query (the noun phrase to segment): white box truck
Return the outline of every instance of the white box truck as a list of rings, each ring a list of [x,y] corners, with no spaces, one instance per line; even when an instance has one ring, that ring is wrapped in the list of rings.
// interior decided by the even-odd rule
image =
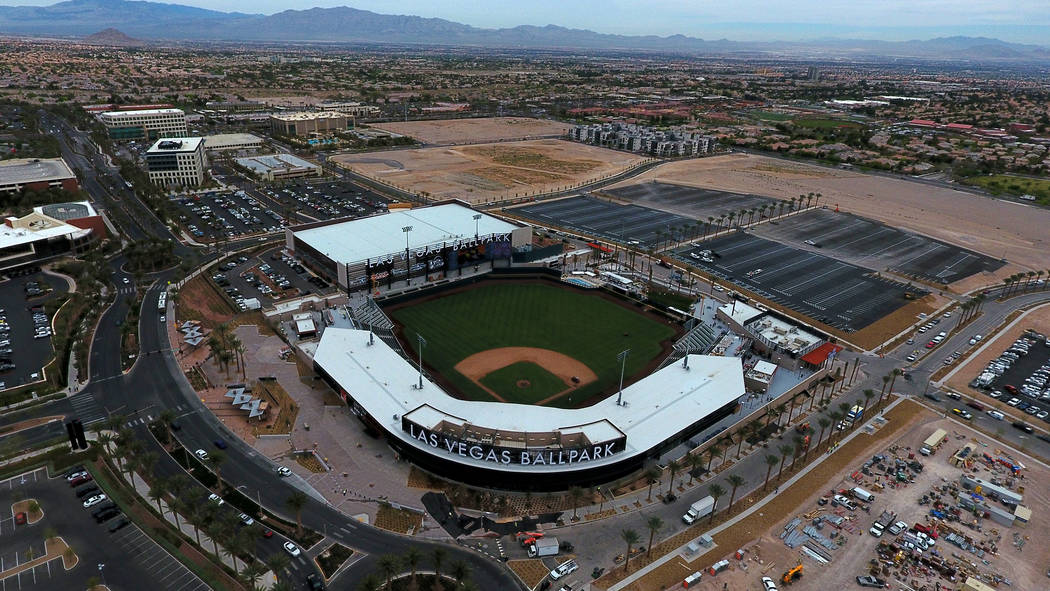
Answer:
[[[556,537],[545,537],[538,539],[529,546],[527,551],[530,558],[558,555],[559,550],[559,543]]]
[[[703,517],[710,514],[713,510],[715,502],[713,496],[707,496],[692,504],[681,519],[687,524],[691,524]]]

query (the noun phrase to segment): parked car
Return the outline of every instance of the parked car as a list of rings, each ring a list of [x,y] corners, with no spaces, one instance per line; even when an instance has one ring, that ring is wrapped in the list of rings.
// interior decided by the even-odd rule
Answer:
[[[300,555],[301,551],[299,547],[292,542],[288,541],[283,543],[283,547],[291,556],[295,557]]]
[[[83,502],[83,507],[87,508],[92,507],[106,500],[107,496],[104,494],[98,494],[89,498]]]
[[[194,453],[196,457],[202,461],[207,461],[209,457],[208,452],[202,449],[197,449]]]
[[[870,575],[865,575],[855,577],[859,586],[872,588],[889,588],[890,585],[883,580]]]

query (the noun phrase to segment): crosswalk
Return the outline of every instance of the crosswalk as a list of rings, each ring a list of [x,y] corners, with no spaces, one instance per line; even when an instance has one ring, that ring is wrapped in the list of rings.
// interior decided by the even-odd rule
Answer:
[[[117,294],[131,295],[136,293],[136,287],[123,287],[116,290]]]
[[[106,418],[106,414],[102,408],[97,402],[93,394],[87,390],[73,395],[69,399],[79,420],[86,425],[96,423]]]

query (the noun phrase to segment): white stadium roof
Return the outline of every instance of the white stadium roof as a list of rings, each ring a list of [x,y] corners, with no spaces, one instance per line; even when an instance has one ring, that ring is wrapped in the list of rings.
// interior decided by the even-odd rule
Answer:
[[[413,250],[452,241],[474,238],[476,230],[480,236],[510,233],[519,226],[480,212],[481,218],[476,222],[473,216],[479,213],[468,207],[454,203],[404,210],[395,210],[388,213],[293,232],[296,238],[334,261],[350,264],[378,258],[398,252],[404,252],[405,238],[402,228],[412,226],[408,239],[408,247]]]
[[[625,388],[622,395],[627,406],[617,406],[615,394],[589,407],[574,409],[454,399],[425,378],[422,389],[417,389],[418,369],[377,337],[369,346],[369,331],[329,327],[324,331],[314,357],[315,362],[386,430],[414,447],[465,464],[491,468],[491,462],[450,454],[417,441],[402,430],[401,417],[415,410],[412,419],[422,425],[461,420],[477,427],[510,432],[582,432],[593,441],[606,439],[620,432],[626,435],[626,448],[623,452],[572,467],[585,468],[614,463],[649,450],[718,409],[738,399],[745,392],[741,361],[734,357],[690,355],[688,370],[677,362]],[[559,465],[510,465],[501,465],[501,470],[529,472],[540,470],[559,471],[567,468]]]

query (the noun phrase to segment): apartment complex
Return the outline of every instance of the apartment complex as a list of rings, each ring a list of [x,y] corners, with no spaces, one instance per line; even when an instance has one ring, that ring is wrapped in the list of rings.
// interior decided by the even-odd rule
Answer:
[[[185,113],[181,109],[169,108],[155,109],[103,112],[97,117],[107,129],[111,139],[151,139],[185,136],[188,132]]]
[[[161,186],[198,186],[204,183],[206,170],[208,165],[204,147],[204,137],[183,137],[158,140],[145,152],[150,181]]]
[[[686,131],[680,128],[668,130],[660,130],[640,125],[614,122],[573,127],[569,132],[570,138],[575,141],[621,150],[644,153],[664,157],[689,156],[713,152],[717,146],[716,138],[693,131]]]
[[[271,128],[272,132],[278,135],[295,136],[307,136],[316,134],[325,135],[335,131],[346,130],[351,123],[352,117],[343,112],[335,111],[320,111],[318,112],[297,112],[273,114],[270,117]]]
[[[0,193],[17,193],[24,190],[35,191],[42,191],[50,188],[63,189],[69,191],[75,191],[80,188],[76,176],[61,157],[51,159],[13,159],[0,162]]]

